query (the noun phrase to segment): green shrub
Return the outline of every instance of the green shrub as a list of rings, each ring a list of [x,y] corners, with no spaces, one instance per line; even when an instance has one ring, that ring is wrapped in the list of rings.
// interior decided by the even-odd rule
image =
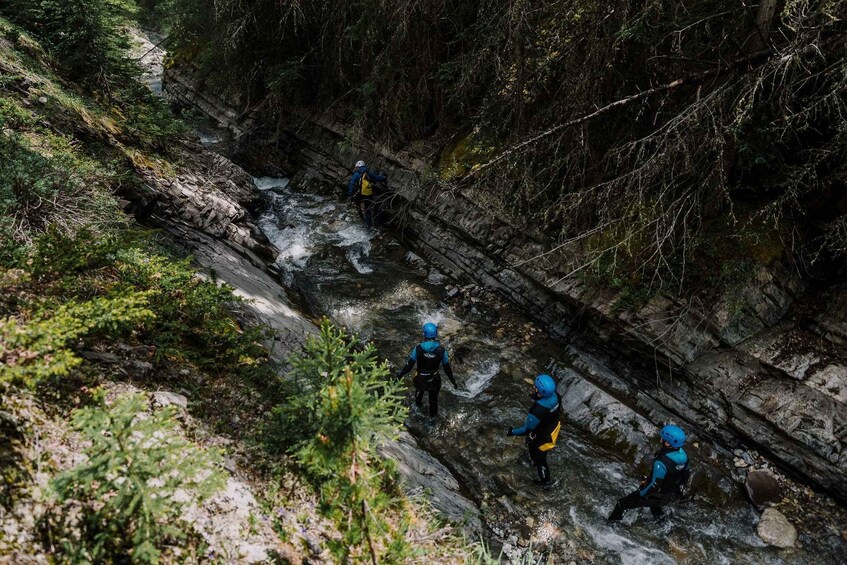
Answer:
[[[330,542],[332,551],[342,561],[363,559],[366,554],[371,561],[397,561],[406,551],[404,537],[409,520],[396,503],[396,476],[390,465],[376,453],[376,447],[382,442],[397,435],[407,412],[402,402],[401,384],[391,379],[385,362],[378,362],[374,348],[371,344],[358,351],[355,342],[328,322],[323,321],[320,336],[308,340],[303,353],[292,358],[291,383],[296,391],[287,404],[277,407],[274,412],[282,433],[290,438],[292,452],[319,486],[324,511],[335,523],[342,533],[342,539]],[[395,518],[390,521],[386,518],[391,512]]]
[[[109,562],[158,563],[164,545],[187,540],[189,528],[180,518],[187,497],[202,503],[223,485],[223,476],[214,466],[219,460],[218,453],[201,450],[180,438],[176,431],[172,408],[149,414],[145,412],[145,396],[131,395],[118,398],[110,407],[105,401],[103,392],[95,393],[95,405],[75,411],[72,424],[87,444],[84,462],[56,477],[51,484],[65,511],[55,518],[53,525],[61,537],[61,548],[70,562]]]
[[[50,228],[60,226],[62,231],[71,232],[84,226],[106,226],[118,224],[122,220],[109,188],[116,176],[114,171],[83,154],[71,139],[37,128],[33,130],[0,134],[0,197],[0,216],[4,221],[0,228],[0,265],[9,263],[19,249]],[[24,127],[27,114],[18,111],[22,108],[8,99],[0,98],[0,121]]]
[[[37,312],[31,319],[23,321],[11,315],[0,320],[0,381],[33,385],[46,378],[67,375],[70,370],[83,362],[71,349],[79,339],[97,336],[113,336],[152,319],[155,315],[148,307],[149,292],[134,292],[126,295],[106,298],[100,297],[85,301],[71,300],[54,308],[47,307]]]
[[[35,33],[42,41],[46,42],[52,55],[59,61],[67,77],[73,80],[88,81],[88,87],[110,88],[111,82],[116,78],[124,81],[134,76],[137,72],[126,56],[125,51],[128,46],[128,38],[123,26],[125,15],[131,8],[131,4],[123,0],[7,0],[2,11],[15,21]]]
[[[231,313],[231,306],[237,299],[229,288],[201,279],[187,261],[160,255],[145,249],[141,235],[97,236],[86,229],[72,237],[52,230],[36,240],[32,249],[9,271],[0,271],[0,289],[8,300],[0,300],[0,379],[33,384],[48,377],[65,375],[82,362],[73,351],[81,340],[104,338],[115,340],[132,333],[136,340],[156,346],[158,360],[165,358],[189,361],[210,372],[221,375],[236,371],[249,375],[267,372],[267,350],[262,344],[263,330],[257,328],[241,329]]]
[[[207,371],[217,374],[225,374],[240,366],[246,368],[256,367],[268,352],[261,342],[264,330],[257,328],[242,329],[232,316],[231,305],[238,300],[233,294],[231,288],[200,278],[187,260],[180,261],[160,255],[150,254],[138,248],[129,248],[118,255],[115,267],[122,284],[156,291],[150,302],[151,309],[156,315],[155,323],[149,325],[144,333],[148,340],[157,346],[157,356],[183,357]]]

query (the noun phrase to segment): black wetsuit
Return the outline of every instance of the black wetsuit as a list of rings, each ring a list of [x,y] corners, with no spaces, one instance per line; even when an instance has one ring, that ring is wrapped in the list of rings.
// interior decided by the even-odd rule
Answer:
[[[646,479],[638,489],[619,500],[608,519],[613,521],[621,519],[626,510],[643,507],[649,507],[653,516],[657,518],[663,515],[662,507],[679,498],[682,494],[681,488],[689,481],[690,471],[687,455],[682,448],[665,447],[656,454],[653,465],[652,475]]]
[[[532,395],[535,401],[529,411],[526,422],[523,427],[511,430],[513,435],[526,435],[526,442],[529,456],[538,473],[540,483],[544,485],[551,483],[551,477],[547,461],[547,452],[555,446],[560,431],[561,397],[558,393],[542,398],[536,394]]]
[[[443,366],[445,373],[455,388],[457,386],[449,363],[449,357],[445,348],[436,341],[428,340],[417,345],[410,354],[406,364],[397,374],[397,378],[401,378],[417,364],[417,373],[413,380],[415,388],[415,401],[418,408],[422,407],[424,394],[428,392],[429,402],[429,414],[433,417],[437,416],[438,408],[438,396],[440,392],[441,384],[440,368]]]

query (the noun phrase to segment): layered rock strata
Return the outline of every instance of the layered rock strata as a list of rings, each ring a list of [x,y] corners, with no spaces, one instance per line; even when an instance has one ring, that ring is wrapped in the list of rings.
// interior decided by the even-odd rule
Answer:
[[[434,193],[423,188],[418,180],[426,169],[427,146],[396,153],[351,133],[344,125],[322,117],[289,116],[266,129],[256,115],[236,116],[224,102],[214,101],[191,75],[174,68],[167,77],[166,93],[178,102],[199,106],[240,135],[238,158],[262,173],[287,174],[296,182],[324,182],[342,188],[355,161],[361,158],[386,172],[406,206],[397,226],[417,253],[438,264],[445,272],[497,290],[561,338],[580,343],[579,351],[597,349],[597,357],[592,361],[569,347],[562,354],[582,375],[658,424],[667,413],[732,446],[739,440],[767,452],[790,472],[828,489],[841,500],[847,500],[847,321],[844,287],[812,291],[793,265],[774,264],[756,271],[753,282],[736,294],[708,305],[657,294],[636,311],[621,309],[618,294],[592,289],[574,274],[569,256],[552,241],[524,227],[512,225],[485,206],[486,194],[468,189]]]

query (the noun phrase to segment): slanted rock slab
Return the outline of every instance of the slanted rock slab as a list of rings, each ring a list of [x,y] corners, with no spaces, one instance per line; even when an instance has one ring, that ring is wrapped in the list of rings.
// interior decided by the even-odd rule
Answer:
[[[152,402],[154,406],[163,408],[172,405],[182,409],[187,409],[188,405],[188,400],[185,396],[175,393],[167,391],[158,391],[153,393],[152,398]]]

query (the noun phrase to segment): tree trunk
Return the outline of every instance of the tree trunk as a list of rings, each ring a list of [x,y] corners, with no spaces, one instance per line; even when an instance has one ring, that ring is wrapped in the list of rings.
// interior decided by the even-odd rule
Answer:
[[[750,42],[750,51],[759,51],[767,46],[778,2],[778,0],[761,0],[758,9],[756,19],[756,32]]]

